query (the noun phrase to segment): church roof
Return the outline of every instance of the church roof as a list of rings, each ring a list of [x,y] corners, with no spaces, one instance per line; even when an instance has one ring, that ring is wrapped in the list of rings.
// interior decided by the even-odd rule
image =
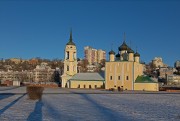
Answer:
[[[111,54],[115,55],[115,53],[112,49],[109,53],[109,56]]]
[[[116,57],[120,57],[120,54],[118,53],[117,52]]]
[[[119,47],[119,51],[126,50],[128,49],[128,47],[125,41],[124,41],[122,45]]]
[[[135,81],[135,83],[157,83],[155,81],[148,76],[142,75],[143,76],[138,76]]]
[[[66,45],[74,45],[75,47],[75,43],[73,42],[72,35],[72,31],[71,29],[69,41]]]
[[[130,53],[134,53],[134,51],[130,48],[128,48],[127,52]]]
[[[136,50],[136,54],[135,52],[134,57],[140,57],[140,55]]]
[[[104,73],[78,73],[74,75],[70,80],[74,80],[87,81],[104,81],[105,80],[104,77]]]

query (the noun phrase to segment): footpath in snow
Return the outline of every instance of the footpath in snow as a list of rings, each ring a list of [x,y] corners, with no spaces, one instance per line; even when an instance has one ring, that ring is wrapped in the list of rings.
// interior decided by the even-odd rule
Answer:
[[[159,93],[145,92],[112,92],[100,90],[89,90],[67,89],[54,88],[56,89],[45,88],[42,100],[29,100],[27,96],[25,87],[13,88],[14,87],[4,88],[0,88],[0,121],[54,121],[133,121],[180,121],[180,93],[169,93],[157,92]]]

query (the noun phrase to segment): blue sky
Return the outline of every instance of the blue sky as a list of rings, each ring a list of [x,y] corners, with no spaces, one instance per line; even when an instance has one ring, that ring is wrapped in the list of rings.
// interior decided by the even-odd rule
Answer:
[[[136,1],[132,0],[128,1],[124,0],[87,0],[83,1],[81,0],[71,1],[73,0],[65,1],[66,0],[59,1],[55,0],[51,1],[49,0],[41,1],[30,0],[22,1],[24,0],[10,1],[2,0],[0,3],[0,58],[15,58],[13,57],[28,59],[35,57],[47,58],[50,59],[57,58],[64,59],[64,48],[69,39],[70,28],[72,27],[73,33],[73,40],[76,44],[79,58],[84,58],[84,46],[88,45],[98,49],[103,49],[108,53],[111,49],[111,44],[113,44],[113,50],[117,53],[119,47],[123,41],[123,33],[126,32],[126,41],[135,50],[137,45],[138,51],[141,55],[141,59],[147,63],[151,61],[155,57],[159,56],[162,57],[164,62],[172,66],[175,61],[180,59],[180,1],[176,0],[155,1],[145,0],[138,0]]]

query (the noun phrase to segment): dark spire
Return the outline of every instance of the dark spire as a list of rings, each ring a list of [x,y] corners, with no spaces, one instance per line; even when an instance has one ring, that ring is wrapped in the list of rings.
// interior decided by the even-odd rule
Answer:
[[[75,45],[74,41],[73,43],[72,34],[72,28],[70,31],[70,35],[69,42],[68,41],[67,45]]]
[[[126,35],[124,31],[124,39],[123,37],[124,41],[123,42],[127,41],[126,40]]]
[[[113,47],[113,44],[111,44],[111,51],[109,52],[109,56],[111,54],[115,55],[115,52],[113,51],[112,47],[113,49],[112,45]]]
[[[124,31],[124,37],[123,44],[119,47],[119,51],[126,50],[129,48],[126,43],[125,40],[126,42],[126,36]]]
[[[69,42],[72,42],[72,29],[71,27],[70,33],[70,37]]]
[[[137,46],[136,48],[136,54],[135,52],[134,57],[140,57],[140,55],[137,51]]]

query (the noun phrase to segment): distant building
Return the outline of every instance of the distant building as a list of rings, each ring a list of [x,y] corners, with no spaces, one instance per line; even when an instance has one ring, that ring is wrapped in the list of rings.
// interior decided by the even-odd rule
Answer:
[[[84,47],[85,59],[87,59],[90,65],[94,64],[95,63],[99,63],[102,61],[100,60],[106,59],[106,52],[100,49],[98,49],[98,50],[93,48],[89,46],[85,46],[87,47]]]
[[[175,68],[180,68],[180,61],[176,61],[174,65]]]
[[[48,63],[41,63],[41,65],[37,65],[35,69],[33,71],[33,82],[48,82],[52,80],[53,80],[52,74],[53,76],[55,69],[51,69],[47,64]]]
[[[162,78],[167,79],[168,74],[169,75],[172,75],[174,71],[174,69],[172,68],[166,67],[163,67],[159,68],[159,77]]]
[[[167,85],[179,85],[180,87],[180,75],[168,75],[167,78]]]
[[[29,64],[34,65],[38,64],[38,59],[33,58],[32,60],[31,58],[28,62]]]
[[[18,58],[9,58],[11,59],[8,59],[16,64],[18,64],[22,62],[22,59]]]
[[[163,61],[161,57],[155,57],[152,61],[153,66],[155,66],[155,68],[164,67],[169,67],[167,65],[163,63]]]

